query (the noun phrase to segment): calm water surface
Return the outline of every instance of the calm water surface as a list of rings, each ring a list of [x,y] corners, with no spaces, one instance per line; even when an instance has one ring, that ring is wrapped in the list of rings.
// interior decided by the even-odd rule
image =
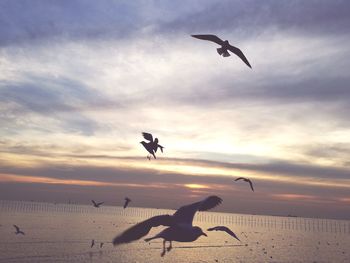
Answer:
[[[137,208],[103,207],[97,209],[90,206],[79,205],[0,201],[0,262],[180,262],[328,262],[350,262],[350,221],[325,220],[284,217],[258,216],[204,212],[197,215],[194,224],[199,226],[203,229],[218,225],[225,225],[231,228],[240,238],[240,242],[221,232],[207,232],[208,237],[201,236],[197,241],[190,243],[173,243],[173,250],[163,258],[159,256],[162,251],[162,242],[157,240],[147,243],[142,240],[129,244],[115,247],[110,243],[113,237],[132,225],[154,215],[175,212],[168,210]],[[13,223],[19,225],[26,235],[14,235]],[[151,231],[150,236],[160,231],[161,227]],[[94,247],[90,248],[92,238],[96,243]],[[100,242],[105,243],[100,249]]]

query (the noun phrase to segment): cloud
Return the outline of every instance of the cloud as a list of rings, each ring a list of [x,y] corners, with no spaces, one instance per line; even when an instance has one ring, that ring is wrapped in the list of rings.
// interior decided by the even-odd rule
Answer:
[[[161,31],[173,30],[189,33],[200,32],[204,33],[225,31],[230,32],[234,31],[236,35],[240,35],[249,38],[253,37],[271,29],[278,31],[296,31],[305,34],[346,34],[347,29],[350,25],[346,10],[348,10],[350,6],[347,1],[336,1],[331,3],[325,0],[319,1],[277,1],[270,0],[261,2],[257,0],[241,1],[224,1],[206,2],[205,8],[193,12],[187,15],[182,16],[162,26]]]
[[[300,185],[295,187],[283,183],[256,181],[256,190],[253,194],[245,183],[235,183],[232,178],[213,176],[195,176],[172,173],[163,173],[155,170],[135,169],[122,169],[107,167],[78,166],[65,168],[65,166],[50,166],[28,169],[12,169],[12,174],[1,173],[0,198],[7,199],[26,200],[30,199],[53,202],[65,202],[69,199],[75,202],[89,203],[91,198],[107,201],[107,204],[120,204],[117,200],[123,200],[124,196],[128,196],[132,198],[135,206],[177,208],[181,205],[193,202],[209,195],[219,195],[225,200],[219,211],[235,211],[236,213],[253,211],[257,214],[291,214],[291,210],[295,214],[312,215],[316,214],[323,217],[336,217],[345,218],[349,216],[346,209],[348,194],[348,190],[339,189],[334,192],[331,187],[321,188]],[[283,207],[287,202],[289,207]],[[325,206],[325,204],[332,204],[332,206]]]
[[[115,37],[122,38],[130,35],[139,27],[142,20],[139,8],[136,2],[132,3],[128,3],[104,1],[85,1],[75,0],[67,2],[55,1],[44,1],[38,0],[30,1],[1,1],[0,15],[2,22],[0,28],[1,37],[0,46],[7,46],[13,44],[20,44],[29,41],[33,42],[44,41],[47,39],[54,41],[58,39],[84,39],[100,37],[109,38],[111,35]]]
[[[345,189],[350,187],[350,182],[348,177],[349,169],[336,167],[332,167],[318,166],[310,164],[297,164],[289,162],[275,160],[265,163],[258,164],[252,163],[232,163],[193,159],[167,158],[160,159],[157,164],[150,165],[144,162],[144,158],[136,157],[100,156],[90,156],[69,155],[63,160],[59,154],[52,159],[61,160],[55,164],[49,164],[48,159],[43,159],[36,168],[15,168],[10,166],[2,169],[0,171],[7,174],[12,173],[25,175],[38,176],[68,179],[85,180],[95,180],[97,173],[99,180],[105,182],[117,179],[123,181],[123,183],[132,182],[139,182],[140,178],[146,178],[142,175],[146,174],[153,177],[146,179],[156,182],[162,182],[164,179],[168,183],[176,184],[179,180],[185,184],[204,185],[209,182],[214,185],[218,179],[223,180],[232,181],[234,177],[243,176],[247,176],[259,183],[276,184],[286,184],[294,187],[309,186],[336,189]],[[69,160],[70,166],[62,165]],[[81,166],[88,161],[88,166]],[[53,165],[58,168],[49,169]],[[193,182],[193,177],[199,183]],[[112,164],[118,162],[117,166]]]
[[[250,38],[272,29],[276,31],[296,31],[305,34],[346,34],[350,24],[347,12],[350,4],[346,1],[303,1],[259,1],[255,0],[245,1],[187,1],[182,5],[176,5],[172,1],[156,2],[132,1],[134,2],[89,1],[75,0],[67,2],[55,1],[30,0],[25,1],[2,1],[0,7],[0,32],[1,36],[0,46],[5,46],[24,43],[29,41],[35,43],[48,40],[56,41],[62,39],[78,40],[91,39],[121,39],[134,38],[139,35],[184,33],[188,34],[196,32],[234,32],[238,35]]]
[[[30,76],[30,78],[26,80],[15,82],[8,82],[4,81],[0,82],[0,98],[1,108],[8,114],[1,116],[2,120],[15,128],[22,128],[26,126],[35,126],[35,120],[41,123],[44,121],[50,124],[43,127],[38,123],[38,130],[43,128],[50,129],[62,130],[65,132],[76,132],[91,136],[100,125],[91,118],[84,114],[84,110],[89,109],[103,105],[103,101],[107,104],[111,102],[107,99],[103,99],[99,93],[74,80],[67,79],[47,78]]]

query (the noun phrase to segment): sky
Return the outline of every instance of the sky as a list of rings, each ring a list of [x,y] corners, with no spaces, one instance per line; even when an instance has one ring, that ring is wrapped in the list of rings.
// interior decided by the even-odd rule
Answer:
[[[111,205],[122,205],[124,196],[131,198],[133,206],[175,209],[210,195],[219,195],[225,201],[216,211],[240,213],[350,219],[350,73],[350,1],[313,0],[179,1],[41,0],[1,0],[0,5],[0,199],[87,203],[92,199]],[[215,34],[242,49],[252,66],[251,70],[235,55],[224,59],[216,53],[217,44],[192,38],[190,34]],[[147,153],[141,144],[143,131],[152,133],[165,148],[156,160],[146,160]],[[247,183],[233,181],[240,176],[251,178],[256,192],[251,192]]]

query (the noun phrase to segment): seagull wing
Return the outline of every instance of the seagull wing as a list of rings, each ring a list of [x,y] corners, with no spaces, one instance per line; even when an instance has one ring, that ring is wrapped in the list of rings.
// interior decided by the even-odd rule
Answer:
[[[127,206],[129,202],[129,200],[125,200],[125,202],[123,208],[125,209]]]
[[[247,180],[250,185],[251,188],[254,193],[254,191],[253,185],[251,181],[252,180],[247,179],[249,180]]]
[[[228,227],[222,226],[217,226],[212,228],[206,229],[209,231],[223,231],[227,233],[233,237],[240,241],[240,240],[236,235],[235,233],[231,231]]]
[[[153,138],[152,134],[143,132],[142,134],[144,138],[145,139],[151,142],[153,142]]]
[[[174,223],[173,222],[172,216],[168,215],[159,215],[161,216],[156,216],[148,219],[137,224],[126,230],[121,234],[117,236],[113,239],[113,242],[114,246],[125,243],[128,243],[139,239],[143,237],[148,234],[151,229],[151,228],[160,226],[161,225],[166,226],[170,226]]]
[[[101,202],[96,204],[98,205],[96,206],[99,206],[103,204],[105,202]]]
[[[240,57],[243,62],[249,67],[252,68],[250,64],[245,56],[242,51],[238,48],[231,45],[230,45],[228,49],[229,50],[235,54],[239,57]]]
[[[96,202],[93,200],[91,200],[95,207],[96,206],[97,206]]]
[[[220,38],[215,35],[209,34],[205,34],[203,35],[191,35],[192,37],[203,40],[211,41],[218,44],[219,45],[223,45],[224,41],[220,39]]]
[[[210,196],[205,199],[199,202],[184,206],[178,209],[174,214],[174,219],[177,225],[178,224],[185,224],[192,225],[192,223],[194,216],[197,211],[206,211],[211,209],[215,207],[220,204],[222,201],[221,197],[215,196]]]
[[[159,147],[162,153],[163,153],[163,149],[164,147],[158,144],[155,149],[155,151],[156,153]]]
[[[249,183],[252,190],[253,191],[254,191],[253,184],[250,179],[244,178],[245,177],[240,177],[234,180],[236,181],[240,180],[244,180],[244,181]]]
[[[17,225],[13,225],[13,226],[16,230],[18,233],[20,230],[20,229]]]

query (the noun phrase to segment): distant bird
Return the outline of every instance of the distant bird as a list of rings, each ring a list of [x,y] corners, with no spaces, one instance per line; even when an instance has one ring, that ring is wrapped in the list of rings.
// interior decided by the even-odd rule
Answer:
[[[24,235],[26,234],[22,231],[20,229],[17,225],[13,225],[13,226],[16,230],[15,234],[17,235],[20,234]]]
[[[253,185],[250,179],[244,178],[245,177],[240,177],[236,179],[235,180],[235,181],[242,180],[249,183],[252,191],[254,191]]]
[[[239,57],[248,67],[252,68],[250,64],[245,56],[242,51],[238,48],[234,46],[230,45],[230,44],[227,39],[224,41],[215,35],[209,34],[205,34],[203,35],[191,35],[192,37],[203,40],[211,41],[221,46],[222,47],[218,48],[217,49],[218,54],[223,56],[224,57],[229,57],[230,55],[231,54],[227,51],[230,51]]]
[[[91,244],[91,248],[95,245],[95,241],[96,240],[92,239]]]
[[[185,242],[191,242],[197,240],[201,235],[207,236],[200,227],[194,226],[192,225],[194,216],[197,211],[206,211],[215,207],[221,203],[222,199],[216,196],[210,196],[203,200],[189,205],[183,206],[176,211],[173,215],[161,215],[152,217],[131,227],[118,236],[114,238],[113,243],[115,246],[120,244],[132,242],[146,236],[153,227],[164,226],[168,226],[168,227],[153,237],[145,239],[146,243],[154,239],[163,238],[163,251],[160,256],[164,256],[166,252],[166,241],[171,242],[167,249],[168,253],[172,248],[172,241]]]
[[[157,143],[159,142],[158,138],[155,138],[153,141],[153,137],[152,134],[143,132],[142,134],[145,139],[149,141],[149,142],[142,141],[140,142],[144,147],[144,148],[151,154],[146,157],[150,160],[152,155],[153,156],[155,160],[156,158],[155,153],[157,152],[158,148],[160,148],[162,153],[163,153],[163,148],[165,148]]]
[[[104,202],[97,203],[93,200],[91,200],[93,204],[94,207],[99,208]]]
[[[130,200],[127,196],[125,199],[125,202],[123,208],[125,209],[131,201],[131,198]]]
[[[104,244],[102,241],[100,244],[100,248],[102,248]]]
[[[222,226],[215,226],[217,227],[208,228],[207,231],[223,231],[227,233],[238,240],[239,242],[240,240],[236,235],[235,233],[231,231],[228,227]]]

